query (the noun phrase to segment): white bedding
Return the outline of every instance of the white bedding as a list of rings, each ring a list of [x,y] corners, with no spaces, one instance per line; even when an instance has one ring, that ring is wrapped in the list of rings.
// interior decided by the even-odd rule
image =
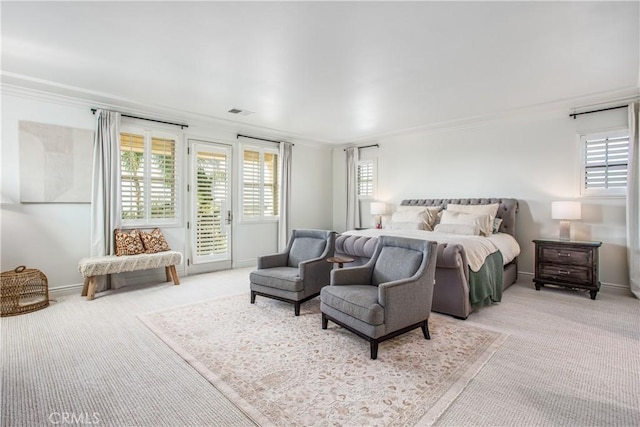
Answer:
[[[342,233],[349,235],[359,235],[373,237],[378,237],[384,235],[414,238],[433,241],[440,243],[456,243],[460,244],[464,247],[470,269],[475,272],[479,271],[484,263],[487,256],[497,251],[501,251],[504,265],[509,263],[518,256],[520,252],[520,248],[514,237],[505,233],[497,233],[487,237],[434,232],[421,230],[397,229],[366,229],[364,230],[352,230]]]

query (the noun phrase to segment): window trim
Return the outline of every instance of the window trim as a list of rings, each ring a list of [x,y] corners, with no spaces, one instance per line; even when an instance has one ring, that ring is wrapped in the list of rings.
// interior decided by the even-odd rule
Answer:
[[[168,130],[132,124],[121,124],[120,129],[120,134],[125,133],[132,133],[144,136],[144,170],[143,175],[145,184],[145,188],[150,188],[151,176],[151,148],[152,138],[172,139],[175,143],[175,192],[174,196],[175,204],[175,217],[166,219],[157,219],[151,218],[151,195],[147,190],[144,195],[144,219],[126,219],[122,218],[122,212],[120,219],[122,226],[129,227],[142,227],[146,228],[165,227],[177,227],[182,225],[184,205],[182,199],[183,195],[182,184],[184,164],[183,163],[183,134],[179,132],[172,132]],[[122,194],[119,201],[121,211],[122,209]],[[119,148],[121,156],[120,138],[119,134],[118,139]],[[120,191],[122,191],[122,184],[120,181]],[[122,171],[120,170],[120,180],[122,176]]]
[[[264,172],[264,154],[268,153],[277,155],[277,162],[276,169],[278,176],[278,192],[281,192],[281,177],[279,176],[281,172],[281,159],[279,147],[257,144],[241,144],[239,148],[238,163],[239,161],[238,174],[239,189],[238,198],[238,211],[240,214],[240,223],[271,223],[279,221],[279,215],[265,215],[264,212],[265,201],[264,196],[264,173],[260,174],[260,209],[261,215],[257,216],[246,216],[244,210],[244,189],[245,185],[244,178],[244,155],[245,151],[257,151],[259,155],[260,170]],[[279,199],[278,197],[278,212],[280,212]]]
[[[629,136],[629,128],[617,127],[608,129],[585,132],[578,135],[578,146],[580,162],[579,169],[579,186],[579,195],[586,197],[609,198],[621,198],[626,197],[627,186],[622,187],[604,188],[586,188],[586,149],[585,145],[588,140],[600,138],[611,138]]]

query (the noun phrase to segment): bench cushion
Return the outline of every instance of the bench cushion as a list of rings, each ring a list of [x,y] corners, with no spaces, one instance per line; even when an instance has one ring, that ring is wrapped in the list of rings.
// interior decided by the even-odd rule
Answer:
[[[150,254],[141,254],[126,256],[118,256],[112,255],[106,256],[82,258],[78,264],[78,268],[83,277],[101,276],[101,275],[149,269],[154,268],[181,265],[183,257],[181,252],[175,251],[167,251]]]

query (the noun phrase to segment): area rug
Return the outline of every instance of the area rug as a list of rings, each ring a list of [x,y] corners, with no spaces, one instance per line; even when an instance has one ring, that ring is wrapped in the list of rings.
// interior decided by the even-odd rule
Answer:
[[[505,335],[437,314],[432,315],[429,322],[431,340],[425,340],[420,328],[380,344],[377,360],[370,360],[369,342],[330,322],[327,330],[322,331],[319,298],[303,304],[299,318],[294,315],[292,305],[274,300],[258,297],[255,304],[249,304],[249,294],[202,302],[158,312],[141,315],[140,319],[162,340],[206,378],[258,425],[359,426],[432,425],[506,339]]]

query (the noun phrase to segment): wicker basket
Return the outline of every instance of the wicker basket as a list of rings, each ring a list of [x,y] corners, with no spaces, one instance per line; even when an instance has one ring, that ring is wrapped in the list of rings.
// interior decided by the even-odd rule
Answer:
[[[19,266],[14,271],[1,272],[0,285],[0,301],[1,317],[23,314],[39,310],[45,308],[49,305],[48,284],[47,277],[40,271],[36,269],[28,269],[24,266]]]

